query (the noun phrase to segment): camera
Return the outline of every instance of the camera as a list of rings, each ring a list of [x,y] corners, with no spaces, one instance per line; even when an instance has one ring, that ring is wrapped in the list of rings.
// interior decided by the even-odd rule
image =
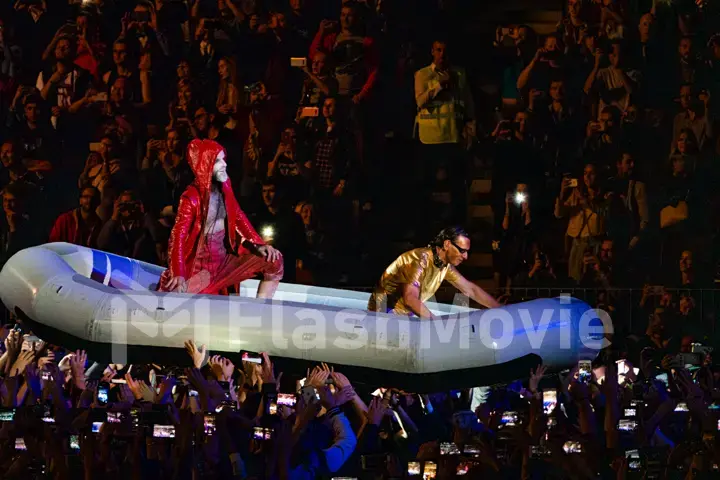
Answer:
[[[158,438],[175,438],[175,427],[172,425],[154,425],[153,430],[153,437]]]

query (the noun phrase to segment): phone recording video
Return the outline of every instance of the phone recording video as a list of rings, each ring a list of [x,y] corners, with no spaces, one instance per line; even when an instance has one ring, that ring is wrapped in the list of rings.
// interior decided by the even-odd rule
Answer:
[[[516,411],[507,411],[502,414],[501,420],[501,424],[507,426],[516,426],[518,422],[518,415]]]
[[[568,454],[578,453],[582,453],[582,447],[580,442],[576,441],[568,441],[564,443],[563,448],[564,452]]]
[[[20,437],[15,439],[15,450],[24,451],[28,450],[27,449],[24,439],[25,438]]]
[[[15,413],[15,409],[9,409],[5,408],[5,409],[0,410],[0,422],[10,422],[14,421]]]
[[[271,428],[255,427],[253,429],[253,438],[256,440],[272,440],[272,434],[273,430]]]
[[[91,428],[91,432],[94,433],[99,433],[103,422],[93,422]]]
[[[626,458],[628,461],[628,471],[639,471],[641,468],[641,462],[639,450],[634,449],[632,450],[627,450],[625,453]]]
[[[428,480],[435,479],[437,474],[437,464],[431,461],[427,461],[424,463],[423,476],[423,480]]]
[[[452,442],[442,442],[440,445],[440,455],[460,455],[460,451],[456,444]]]
[[[412,462],[408,462],[408,471],[407,469],[408,476],[413,476],[420,475],[421,471],[421,466],[420,462],[414,461],[410,461]]]
[[[247,352],[243,352],[241,357],[243,362],[244,361],[252,363],[261,364],[263,363],[262,357],[259,354]]]
[[[549,415],[553,412],[557,405],[557,391],[553,389],[554,390],[543,390],[543,410],[545,415]]]
[[[76,452],[80,450],[79,436],[77,435],[70,435],[69,438],[69,447],[71,451]]]
[[[478,445],[474,444],[465,444],[463,448],[463,454],[466,455],[479,455],[480,453],[480,449]]]
[[[107,412],[107,421],[108,423],[117,424],[122,423],[122,414],[119,412]]]
[[[204,430],[205,434],[210,436],[214,434],[216,430],[216,419],[214,414],[205,414],[204,419]]]
[[[578,381],[585,383],[589,383],[592,376],[592,362],[589,360],[580,360],[578,363]]]
[[[624,410],[624,416],[629,418],[633,418],[636,417],[637,413],[637,410],[634,408],[627,408],[625,409]]]
[[[296,403],[297,399],[296,395],[290,394],[278,393],[277,404],[290,407],[294,407]]]
[[[456,470],[456,475],[459,476],[467,475],[468,474],[470,469],[473,465],[473,463],[471,462],[460,462],[457,467]]]
[[[547,448],[546,446],[540,445],[532,445],[531,448],[530,454],[530,458],[539,459],[550,455],[550,453]]]
[[[637,429],[637,422],[636,420],[626,419],[621,419],[618,423],[618,427],[617,427],[619,431],[630,432],[635,432]]]
[[[519,192],[515,192],[514,196],[514,200],[515,204],[519,206],[520,205],[525,202],[526,202],[527,198],[528,197],[526,193],[517,191]]]
[[[676,412],[689,412],[689,409],[686,402],[678,402],[674,410]]]
[[[153,437],[158,438],[175,438],[175,426],[171,425],[153,425]]]
[[[97,388],[97,395],[96,400],[98,404],[102,406],[106,406],[108,402],[109,389],[109,385],[105,382],[101,382]]]

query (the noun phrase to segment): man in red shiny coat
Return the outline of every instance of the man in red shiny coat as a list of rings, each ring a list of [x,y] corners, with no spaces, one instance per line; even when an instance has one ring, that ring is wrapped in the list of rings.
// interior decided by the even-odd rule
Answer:
[[[195,139],[188,147],[188,162],[195,175],[195,180],[184,192],[180,200],[175,223],[169,241],[169,267],[161,276],[159,290],[171,292],[217,294],[231,285],[235,285],[258,274],[263,274],[257,294],[258,298],[272,298],[283,275],[283,259],[280,252],[265,243],[252,226],[238,204],[226,172],[225,151],[219,144],[211,140]]]

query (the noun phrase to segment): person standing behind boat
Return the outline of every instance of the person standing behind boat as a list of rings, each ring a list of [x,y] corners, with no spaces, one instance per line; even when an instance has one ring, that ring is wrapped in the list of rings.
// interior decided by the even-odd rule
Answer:
[[[414,249],[402,254],[386,269],[371,296],[368,305],[368,310],[405,315],[415,315],[423,318],[434,319],[433,315],[425,304],[436,292],[445,279],[465,295],[489,309],[501,306],[498,302],[481,288],[468,280],[458,272],[457,267],[468,258],[471,243],[467,233],[459,227],[444,228],[427,247]]]

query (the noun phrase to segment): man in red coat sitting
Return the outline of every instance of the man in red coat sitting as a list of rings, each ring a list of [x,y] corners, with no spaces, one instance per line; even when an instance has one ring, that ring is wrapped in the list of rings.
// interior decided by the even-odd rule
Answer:
[[[215,141],[195,139],[188,147],[188,162],[195,175],[195,180],[184,192],[180,200],[175,224],[169,239],[169,267],[161,276],[159,290],[171,292],[217,294],[222,290],[259,274],[263,276],[257,294],[258,298],[272,298],[279,282],[283,276],[283,260],[280,252],[265,243],[251,225],[235,199],[230,181],[226,173],[225,150]]]
[[[80,203],[80,207],[61,214],[56,220],[50,233],[49,242],[67,242],[91,248],[96,248],[97,239],[102,226],[102,222],[95,212],[100,203],[100,192],[94,187],[86,187],[81,190]]]

